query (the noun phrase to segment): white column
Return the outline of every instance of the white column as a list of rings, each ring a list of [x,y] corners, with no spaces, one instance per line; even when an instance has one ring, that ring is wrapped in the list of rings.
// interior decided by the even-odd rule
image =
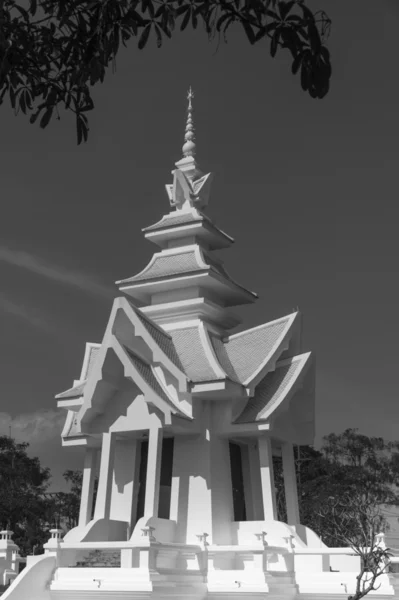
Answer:
[[[147,517],[158,516],[160,477],[162,453],[162,447],[163,431],[161,427],[152,427],[149,431],[148,454],[147,464],[146,485],[145,497],[144,516]]]
[[[99,481],[97,493],[95,512],[95,518],[109,518],[110,512],[111,494],[112,490],[113,468],[114,457],[115,435],[112,433],[108,432],[102,434],[102,441],[101,458],[99,476]]]
[[[126,440],[118,440],[115,444],[112,492],[111,499],[110,518],[114,520],[125,521],[131,525],[134,481],[136,457],[136,451],[138,443],[136,439],[128,439]]]
[[[271,441],[269,437],[263,435],[258,438],[258,446],[260,465],[261,484],[264,515],[264,520],[277,520],[277,510],[275,493],[274,478],[272,455]]]
[[[261,479],[260,466],[259,454],[257,440],[251,440],[248,446],[249,472],[253,506],[253,520],[264,520]]]
[[[91,520],[92,510],[95,475],[97,459],[97,449],[88,447],[85,451],[84,465],[83,470],[82,485],[80,506],[79,519],[79,526],[84,526]]]
[[[287,515],[287,523],[290,525],[300,524],[297,485],[294,455],[293,448],[293,444],[289,442],[282,443],[282,461],[284,481]]]
[[[138,497],[139,491],[139,480],[141,457],[141,451],[142,445],[140,441],[136,439],[135,464],[134,466],[133,483],[132,506],[130,522],[131,524],[131,531],[132,533],[137,520]]]
[[[170,512],[170,519],[176,521],[178,530],[181,529],[181,536],[175,541],[185,541],[185,537],[187,517],[188,493],[188,480],[189,474],[185,472],[185,457],[187,450],[187,441],[184,436],[176,436],[174,442],[174,448],[171,491]]]
[[[257,520],[255,516],[254,489],[253,490],[251,474],[251,464],[249,451],[249,447],[250,446],[246,445],[241,447],[242,465],[243,474],[244,492],[247,521]]]
[[[208,531],[207,533],[212,534],[212,544],[228,545],[232,543],[232,523],[234,519],[233,498],[229,444],[229,440],[224,437],[220,437],[215,433],[211,431],[210,446],[211,493],[212,523],[212,532]],[[219,409],[216,406],[214,413]]]

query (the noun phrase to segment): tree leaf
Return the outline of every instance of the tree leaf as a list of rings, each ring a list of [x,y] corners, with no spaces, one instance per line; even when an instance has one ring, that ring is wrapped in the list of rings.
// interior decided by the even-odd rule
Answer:
[[[256,43],[266,36],[267,32],[267,28],[265,27],[263,27],[257,32],[254,39],[254,43]]]
[[[52,106],[48,106],[42,117],[40,121],[40,127],[44,129],[48,124],[52,116],[54,107]]]
[[[19,105],[23,113],[26,114],[26,106],[25,95],[25,91],[24,89],[20,95],[19,101]]]
[[[138,43],[138,47],[140,50],[144,48],[149,38],[151,27],[151,26],[149,23],[144,29],[142,33]]]
[[[191,17],[192,25],[193,29],[196,29],[198,22],[197,16],[197,12],[194,10],[192,10],[191,13]]]
[[[37,111],[30,116],[30,123],[33,124],[35,123],[40,113],[41,113],[42,107],[38,107]]]
[[[274,57],[275,57],[278,47],[280,36],[280,29],[277,29],[274,34],[271,40],[270,51],[271,56]]]
[[[302,56],[303,55],[299,54],[294,58],[292,65],[292,67],[291,69],[293,74],[295,75],[298,71],[301,65],[302,61]]]
[[[181,24],[180,30],[183,31],[187,26],[190,20],[191,12],[189,7],[188,6],[184,17]]]
[[[244,29],[248,39],[251,44],[254,44],[256,40],[255,39],[255,34],[253,30],[251,25],[245,20],[242,23]]]
[[[158,25],[155,24],[155,29],[157,41],[157,46],[159,49],[162,45],[162,36],[161,31]]]
[[[37,0],[30,0],[29,12],[30,12],[32,16],[35,16],[37,9]]]
[[[310,21],[307,28],[308,30],[309,40],[311,44],[313,51],[317,53],[320,51],[321,47],[321,41],[319,32],[314,22]]]
[[[278,7],[280,14],[282,20],[286,20],[285,19],[292,8],[295,4],[297,4],[296,0],[291,0],[287,2],[282,0],[279,1]]]

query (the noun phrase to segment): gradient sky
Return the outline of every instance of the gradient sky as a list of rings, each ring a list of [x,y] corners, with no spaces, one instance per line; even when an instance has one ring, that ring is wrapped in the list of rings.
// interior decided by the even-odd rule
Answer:
[[[156,221],[169,210],[164,184],[171,182],[170,172],[181,153],[188,86],[193,86],[198,159],[203,169],[215,172],[208,215],[237,241],[233,248],[224,252],[227,269],[235,279],[261,296],[255,306],[240,309],[247,328],[286,314],[299,305],[304,319],[304,350],[314,350],[317,361],[316,446],[324,434],[355,426],[367,434],[399,439],[399,406],[397,400],[397,347],[399,290],[397,268],[399,129],[399,8],[397,0],[313,0],[310,6],[324,8],[334,21],[330,43],[334,72],[331,92],[323,101],[313,100],[301,90],[285,54],[272,61],[264,44],[252,48],[240,31],[232,31],[227,45],[209,44],[203,31],[181,33],[158,50],[153,39],[142,53],[132,45],[121,53],[116,74],[109,73],[106,83],[94,89],[95,111],[89,115],[91,128],[88,144],[77,147],[73,117],[65,114],[43,131],[5,105],[0,108],[1,197],[0,242],[0,398],[0,433],[7,434],[11,423],[14,438],[31,442],[31,452],[52,469],[55,487],[60,486],[62,470],[82,466],[82,451],[62,449],[59,435],[66,413],[57,410],[54,395],[70,387],[80,373],[85,341],[101,341],[111,307],[115,281],[135,274],[145,266],[156,248],[144,240],[140,229]]]

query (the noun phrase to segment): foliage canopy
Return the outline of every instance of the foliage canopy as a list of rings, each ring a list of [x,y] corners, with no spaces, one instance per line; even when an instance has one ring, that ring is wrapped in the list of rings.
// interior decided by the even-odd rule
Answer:
[[[106,71],[110,64],[114,67],[121,43],[125,46],[133,37],[140,51],[153,39],[159,49],[165,39],[190,26],[195,29],[201,25],[210,39],[224,38],[232,24],[240,25],[251,45],[267,39],[270,54],[273,58],[281,48],[291,55],[293,74],[299,74],[301,87],[313,98],[322,98],[328,93],[331,75],[330,55],[326,45],[330,29],[330,20],[323,10],[312,12],[303,0],[29,0],[28,6],[16,0],[0,0],[0,104],[8,93],[13,110],[29,115],[31,124],[38,120],[42,129],[48,125],[54,113],[60,118],[59,108],[75,112],[78,144],[87,140],[89,130],[87,112],[95,108],[89,88],[104,80]]]
[[[7,436],[0,436],[0,524],[2,528],[10,528],[14,533],[13,539],[23,552],[32,551],[34,545],[40,545],[48,539],[48,530],[44,533],[47,514],[47,508],[44,495],[48,487],[50,479],[49,469],[42,467],[38,459],[29,457],[27,453],[28,443],[19,443]]]

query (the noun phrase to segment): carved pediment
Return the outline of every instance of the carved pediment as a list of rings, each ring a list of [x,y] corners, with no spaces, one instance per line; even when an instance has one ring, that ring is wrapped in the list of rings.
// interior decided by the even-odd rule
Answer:
[[[179,209],[191,207],[195,207],[203,210],[208,204],[210,190],[210,186],[212,179],[212,172],[193,180],[190,178],[180,169],[173,170],[173,183],[166,185],[166,188],[171,206]]]

